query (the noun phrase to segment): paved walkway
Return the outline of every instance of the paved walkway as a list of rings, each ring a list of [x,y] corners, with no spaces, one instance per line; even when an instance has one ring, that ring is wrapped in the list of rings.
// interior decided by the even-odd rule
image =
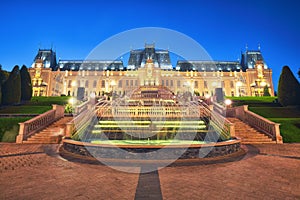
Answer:
[[[187,166],[181,165],[163,168],[147,174],[129,173],[115,170],[107,166],[67,161],[57,156],[58,145],[8,144],[0,144],[0,199],[162,199],[286,199],[300,199],[300,144],[288,144],[278,145],[270,144],[250,146],[243,146],[249,150],[243,159],[232,162],[191,165]],[[136,172],[141,170],[137,167],[123,167]]]

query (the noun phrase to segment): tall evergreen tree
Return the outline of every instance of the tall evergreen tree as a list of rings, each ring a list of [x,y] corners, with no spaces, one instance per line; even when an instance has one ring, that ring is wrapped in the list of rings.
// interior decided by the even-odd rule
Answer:
[[[21,97],[21,79],[20,75],[19,66],[16,65],[13,69],[8,78],[3,84],[2,87],[2,103],[6,105],[15,104],[16,104],[20,103]]]
[[[7,72],[2,69],[2,65],[0,63],[0,106],[2,103],[2,84],[7,80],[8,76],[8,72]]]
[[[28,71],[26,66],[24,65],[23,65],[20,71],[21,81],[21,100],[23,101],[27,101],[31,99],[32,95],[32,87],[30,75]]]
[[[278,89],[278,99],[281,105],[285,106],[292,105],[299,105],[300,103],[300,85],[288,66],[284,66],[281,73],[279,80]]]

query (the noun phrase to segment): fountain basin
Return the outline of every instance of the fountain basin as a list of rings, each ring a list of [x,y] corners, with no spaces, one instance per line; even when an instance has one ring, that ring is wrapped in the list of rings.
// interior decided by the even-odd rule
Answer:
[[[119,142],[111,143],[111,141],[105,143],[93,144],[95,143],[77,141],[69,139],[63,139],[63,147],[66,151],[83,156],[101,158],[122,159],[145,160],[156,160],[179,159],[204,158],[223,156],[237,152],[241,149],[240,139],[235,138],[230,140],[214,143],[202,143],[185,142],[187,143],[181,142],[177,143],[175,142],[151,144],[146,141],[143,144],[139,143],[133,143]]]

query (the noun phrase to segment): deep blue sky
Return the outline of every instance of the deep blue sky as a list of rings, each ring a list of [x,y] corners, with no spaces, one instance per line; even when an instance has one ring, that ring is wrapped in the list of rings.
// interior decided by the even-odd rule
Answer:
[[[11,70],[15,64],[30,66],[39,47],[44,48],[50,48],[52,43],[56,50],[57,56],[63,59],[84,59],[92,49],[104,40],[113,35],[126,30],[141,27],[162,27],[172,29],[183,33],[193,38],[204,47],[214,60],[238,60],[241,50],[245,51],[245,44],[248,44],[249,49],[256,49],[259,42],[263,56],[269,67],[273,68],[273,76],[276,89],[280,73],[283,65],[289,65],[296,76],[300,63],[300,22],[299,1],[258,0],[244,1],[237,0],[219,1],[191,1],[187,0],[181,1],[172,0],[130,1],[94,1],[90,0],[84,1],[49,1],[45,0],[35,1],[11,1],[1,1],[0,6],[0,62],[5,70]]]

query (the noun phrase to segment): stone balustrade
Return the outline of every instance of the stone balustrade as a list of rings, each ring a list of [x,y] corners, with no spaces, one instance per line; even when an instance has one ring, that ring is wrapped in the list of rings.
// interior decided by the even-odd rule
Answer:
[[[172,118],[173,117],[207,117],[211,113],[206,111],[204,107],[190,107],[184,108],[180,107],[176,109],[172,108],[164,107],[154,107],[136,106],[132,108],[125,106],[121,106],[113,108],[114,107],[107,106],[103,106],[105,107],[99,107],[97,111],[97,115],[103,117],[109,117],[113,116],[120,117],[147,117],[152,116]]]
[[[252,126],[256,128],[267,135],[271,137],[273,141],[276,141],[276,143],[283,143],[282,138],[282,137],[280,134],[279,123],[276,123],[271,121],[267,119],[248,110],[248,105],[243,105],[245,106],[240,106],[236,108],[236,117],[247,123]]]
[[[20,128],[19,129],[19,133],[16,139],[16,143],[21,143],[25,140],[39,131],[45,128],[52,123],[57,120],[63,117],[64,117],[64,106],[56,105],[52,105],[52,110],[50,110],[31,119],[21,123],[19,123]]]
[[[235,127],[233,123],[232,123],[224,117],[219,113],[213,110],[211,112],[211,122],[217,126],[217,127],[214,128],[220,129],[219,130],[223,136],[228,138],[231,137],[231,138],[235,137]]]
[[[75,108],[74,114],[77,115],[88,109],[88,107],[89,101],[86,101],[77,106]]]
[[[224,116],[231,117],[235,117],[255,128],[267,135],[271,137],[273,141],[276,141],[276,143],[283,143],[282,138],[280,134],[279,124],[271,121],[263,117],[248,110],[248,105],[246,105],[235,107],[226,108],[216,103],[214,103],[214,110],[220,114]]]
[[[66,124],[65,138],[71,138],[76,131],[81,128],[90,123],[87,123],[94,117],[96,116],[96,109],[95,109],[98,105],[100,103],[96,104],[92,104],[88,101],[86,101],[83,106],[81,112],[79,112],[77,116],[73,118],[74,119],[67,123]]]

